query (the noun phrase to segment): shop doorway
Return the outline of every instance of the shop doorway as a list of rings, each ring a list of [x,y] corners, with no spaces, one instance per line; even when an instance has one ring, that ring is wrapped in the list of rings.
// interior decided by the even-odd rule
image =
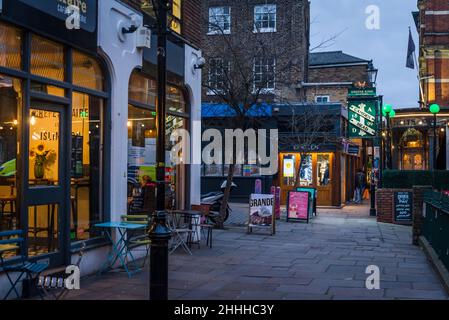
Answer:
[[[68,143],[67,112],[67,106],[41,101],[31,101],[28,118],[29,130],[25,146],[29,156],[25,158],[25,165],[28,172],[28,178],[25,182],[24,211],[27,230],[27,245],[29,258],[47,259],[51,266],[61,265],[64,260],[64,255],[67,251],[69,223],[66,204],[70,194],[70,190],[67,186],[70,177],[67,163]]]

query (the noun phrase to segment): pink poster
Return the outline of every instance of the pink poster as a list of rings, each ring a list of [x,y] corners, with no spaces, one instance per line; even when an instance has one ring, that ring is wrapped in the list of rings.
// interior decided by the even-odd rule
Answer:
[[[288,218],[295,219],[303,219],[307,220],[308,218],[309,193],[307,192],[295,192],[291,191],[293,192],[289,192],[288,207]]]

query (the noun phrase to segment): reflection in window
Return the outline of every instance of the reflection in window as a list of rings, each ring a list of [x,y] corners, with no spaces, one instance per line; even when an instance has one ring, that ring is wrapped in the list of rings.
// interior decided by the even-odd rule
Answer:
[[[318,186],[325,186],[329,184],[330,182],[330,171],[329,173],[330,167],[330,155],[328,154],[318,154],[317,161],[317,182]]]
[[[18,208],[17,203],[17,181],[16,177],[17,169],[16,167],[18,154],[18,132],[20,132],[21,124],[18,120],[18,116],[20,113],[22,102],[22,97],[21,84],[20,80],[2,75],[0,75],[0,207],[1,211],[0,220],[0,231],[13,230],[18,229],[20,225]],[[12,249],[4,252],[3,257],[8,258],[16,255],[17,250]]]
[[[88,88],[99,91],[104,91],[104,79],[101,68],[97,61],[93,58],[86,55],[78,51],[74,50],[73,53],[73,84],[83,87]]]
[[[309,155],[305,155],[301,160],[300,181],[300,185],[303,186],[308,186],[312,185],[312,177],[313,179],[312,172],[312,156],[310,153]]]
[[[16,69],[20,69],[22,64],[22,33],[20,30],[2,23],[0,23],[0,66]]]
[[[31,45],[31,73],[36,75],[61,81],[64,81],[65,75],[64,48],[62,44],[59,44],[41,37],[33,35]]]
[[[204,167],[204,175],[207,176],[223,176],[223,165],[221,164],[205,164]]]
[[[31,90],[37,92],[60,97],[65,97],[65,89],[58,87],[36,82],[31,82],[30,87]]]
[[[151,106],[156,107],[156,98],[157,94],[156,91],[157,89],[155,80],[147,77],[145,77],[141,74],[136,71],[131,74],[129,85],[129,100],[139,102]]]
[[[78,93],[73,93],[72,103],[71,168],[70,166],[71,180],[71,240],[74,241],[84,239],[92,238],[97,235],[91,229],[92,225],[102,221],[101,207],[102,195],[101,189],[102,169],[103,120],[103,100],[86,94]]]
[[[51,111],[45,110],[45,105],[39,105],[39,108],[31,108],[29,112],[30,125],[29,152],[29,183],[31,187],[37,187],[43,185],[59,185],[59,171],[60,143],[60,113]]]

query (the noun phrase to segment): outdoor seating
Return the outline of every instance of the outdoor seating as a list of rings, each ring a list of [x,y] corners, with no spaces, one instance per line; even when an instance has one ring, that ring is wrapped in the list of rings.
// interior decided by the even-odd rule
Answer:
[[[201,212],[202,214],[200,222],[200,226],[201,232],[202,237],[206,239],[206,245],[212,248],[212,240],[214,224],[209,220],[210,209],[210,205],[191,205],[192,210],[197,210]]]
[[[167,216],[167,223],[171,231],[172,235],[172,245],[169,250],[169,254],[175,252],[179,247],[183,248],[186,253],[193,255],[187,243],[190,238],[193,231],[191,228],[191,222],[186,223],[185,219],[182,219],[184,216],[181,211],[169,211],[169,213]]]
[[[16,287],[25,274],[27,279],[31,284],[38,278],[41,273],[48,268],[48,264],[32,262],[27,261],[23,255],[18,256],[19,262],[12,264],[7,264],[3,257],[3,254],[8,251],[19,251],[24,242],[24,232],[21,230],[16,230],[12,231],[8,231],[0,232],[0,243],[0,271],[5,272],[7,278],[11,285],[11,287],[4,298],[5,301],[14,290],[17,298],[21,298]],[[11,275],[14,271],[20,273],[14,281]]]
[[[122,222],[125,222],[135,224],[140,224],[145,226],[146,228],[142,230],[132,230],[128,231],[127,238],[128,236],[127,243],[127,255],[130,250],[135,250],[141,247],[144,247],[145,253],[144,259],[141,267],[144,268],[145,264],[148,257],[151,246],[151,240],[149,239],[148,230],[150,226],[151,218],[146,214],[135,214],[133,215],[122,215],[121,218]]]

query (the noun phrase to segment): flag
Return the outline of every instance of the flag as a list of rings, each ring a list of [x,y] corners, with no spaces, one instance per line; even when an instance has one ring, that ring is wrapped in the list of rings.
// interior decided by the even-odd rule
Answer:
[[[409,35],[408,48],[406,66],[408,68],[413,69],[415,68],[414,57],[416,47],[412,37],[411,30],[409,27]]]

